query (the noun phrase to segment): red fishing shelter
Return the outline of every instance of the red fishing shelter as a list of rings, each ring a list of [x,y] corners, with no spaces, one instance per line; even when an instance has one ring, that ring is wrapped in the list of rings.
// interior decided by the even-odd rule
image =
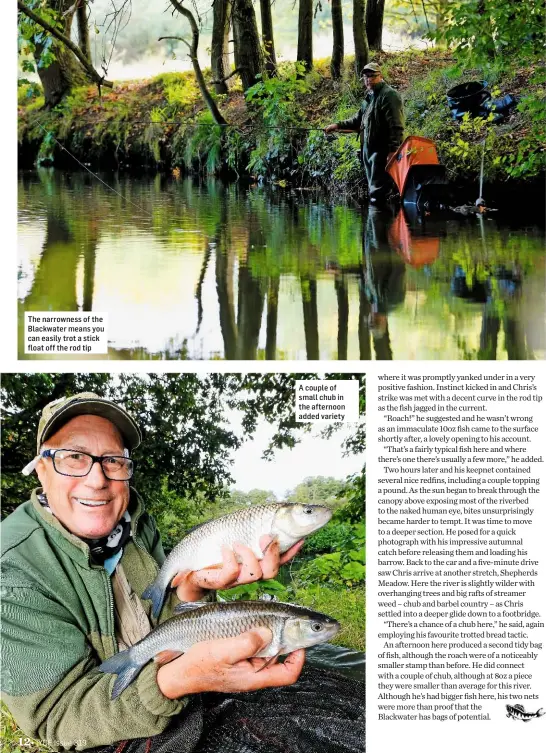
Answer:
[[[387,164],[386,169],[396,184],[403,202],[422,205],[432,197],[439,187],[447,185],[445,167],[439,163],[436,147],[433,141],[419,136],[408,136]]]

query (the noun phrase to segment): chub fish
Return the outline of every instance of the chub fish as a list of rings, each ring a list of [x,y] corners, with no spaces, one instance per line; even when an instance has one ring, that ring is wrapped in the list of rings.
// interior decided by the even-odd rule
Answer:
[[[100,665],[100,672],[118,674],[113,687],[112,699],[116,698],[134,680],[145,665],[152,659],[160,664],[167,663],[186,651],[195,644],[206,640],[234,637],[254,628],[265,627],[270,629],[273,637],[269,645],[256,654],[257,657],[270,657],[272,661],[279,655],[327,641],[338,632],[340,625],[335,619],[304,607],[273,601],[235,601],[237,602],[179,604],[175,611],[179,613],[164,622],[132,647],[117,654]]]
[[[546,714],[542,708],[535,712],[526,712],[522,704],[517,704],[513,706],[506,704],[507,713],[507,717],[515,719],[520,719],[525,722],[529,721],[533,718],[537,718]]]
[[[142,594],[142,599],[150,599],[152,603],[152,614],[156,619],[159,614],[169,585],[178,586],[176,578],[178,573],[189,570],[194,571],[218,565],[222,562],[222,546],[232,547],[234,543],[241,543],[250,548],[258,559],[262,559],[264,555],[260,546],[260,538],[264,535],[272,535],[278,542],[282,554],[297,542],[324,526],[331,518],[332,512],[329,508],[317,505],[289,504],[275,503],[248,507],[212,520],[197,526],[189,532],[167,557],[155,581]]]

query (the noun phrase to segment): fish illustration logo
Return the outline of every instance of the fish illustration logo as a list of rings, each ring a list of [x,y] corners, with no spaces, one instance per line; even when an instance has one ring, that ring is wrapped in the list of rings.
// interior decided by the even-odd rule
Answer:
[[[535,712],[526,712],[522,704],[517,704],[513,706],[506,704],[507,713],[507,717],[515,719],[520,719],[525,722],[529,722],[531,719],[540,717],[544,715],[545,711],[541,708]]]

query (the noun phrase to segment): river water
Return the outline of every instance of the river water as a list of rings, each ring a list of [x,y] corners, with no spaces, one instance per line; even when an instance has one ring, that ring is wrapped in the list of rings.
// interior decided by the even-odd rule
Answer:
[[[498,212],[479,217],[452,213],[419,219],[401,211],[396,213],[329,204],[314,192],[157,176],[139,178],[100,173],[110,189],[89,174],[42,169],[20,175],[18,272],[19,356],[24,359],[22,340],[24,311],[94,311],[108,314],[109,359],[527,359],[544,357],[545,254],[542,230],[515,213]]]

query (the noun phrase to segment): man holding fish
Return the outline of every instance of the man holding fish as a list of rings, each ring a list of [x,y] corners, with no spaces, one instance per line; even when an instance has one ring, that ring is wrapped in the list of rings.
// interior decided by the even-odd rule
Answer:
[[[149,753],[152,742],[176,740],[176,751],[213,751],[202,728],[207,719],[200,693],[239,693],[294,685],[300,677],[305,661],[304,648],[330,639],[340,627],[334,619],[301,607],[265,602],[214,603],[214,591],[275,576],[281,565],[291,559],[302,546],[304,537],[323,526],[332,515],[326,508],[307,505],[261,505],[197,526],[165,559],[158,531],[129,482],[134,472],[130,452],[142,441],[138,425],[123,408],[90,392],[52,402],[44,408],[38,430],[36,457],[22,471],[28,475],[35,470],[42,486],[2,524],[2,686],[5,700],[22,730],[53,748],[113,750],[129,743],[130,753]],[[277,662],[279,654],[289,654],[283,663]],[[260,703],[275,702],[264,694]]]

